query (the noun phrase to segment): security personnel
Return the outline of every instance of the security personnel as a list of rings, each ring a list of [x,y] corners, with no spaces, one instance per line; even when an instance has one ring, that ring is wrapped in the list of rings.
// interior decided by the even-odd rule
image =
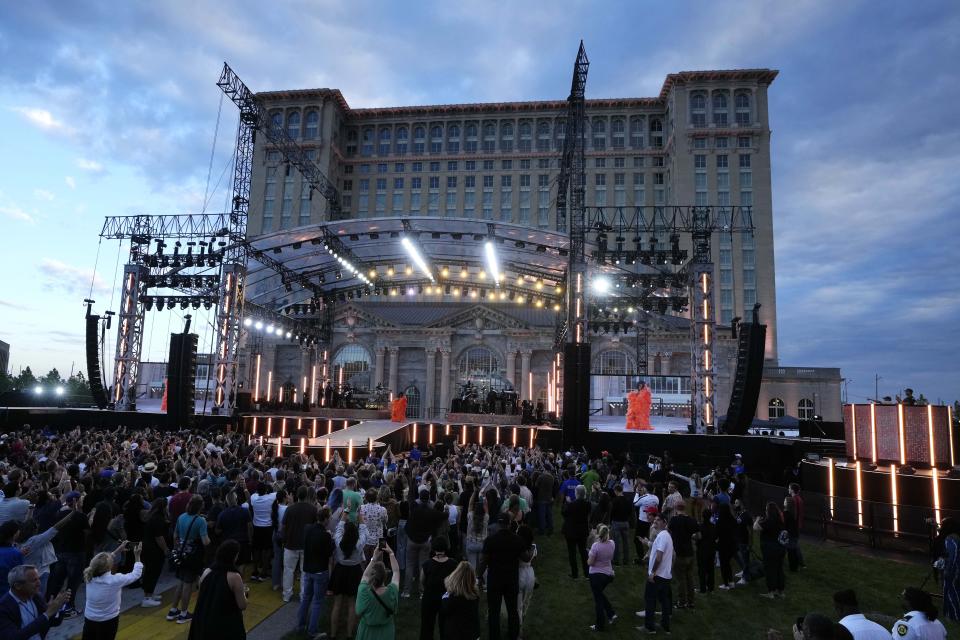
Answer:
[[[943,624],[937,618],[937,610],[929,593],[914,587],[907,587],[901,596],[910,611],[894,624],[892,631],[892,638],[900,640],[946,640],[947,632]]]

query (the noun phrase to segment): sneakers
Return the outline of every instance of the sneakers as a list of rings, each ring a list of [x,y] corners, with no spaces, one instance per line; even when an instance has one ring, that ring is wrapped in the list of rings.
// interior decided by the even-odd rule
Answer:
[[[148,597],[144,597],[141,602],[140,606],[145,608],[152,607],[161,606],[162,602],[160,598],[156,596],[152,596]]]
[[[618,615],[616,614],[613,615],[613,616],[608,619],[608,623],[611,624],[613,624],[618,619]]]
[[[82,613],[74,607],[71,607],[63,611],[62,617],[63,619],[67,619],[79,616]]]
[[[747,585],[748,583],[746,580],[741,577],[737,582],[736,584],[739,585]]]
[[[166,621],[172,621],[176,619],[180,614],[180,610],[177,608],[171,608],[168,612],[166,616]]]
[[[718,589],[723,590],[732,590],[730,589],[734,588],[727,584],[722,584],[718,586]]]
[[[771,600],[777,597],[777,596],[776,592],[765,592],[767,593],[758,594],[763,598],[769,599]]]
[[[734,574],[734,577],[740,579],[743,577],[743,571],[741,571]]]
[[[193,617],[189,612],[183,612],[179,614],[176,620],[177,624],[187,624],[191,622]]]
[[[401,593],[401,598],[410,598],[411,596],[409,591],[405,591]]]
[[[257,574],[252,574],[250,577],[250,581],[253,582],[260,583],[264,581],[262,577]]]

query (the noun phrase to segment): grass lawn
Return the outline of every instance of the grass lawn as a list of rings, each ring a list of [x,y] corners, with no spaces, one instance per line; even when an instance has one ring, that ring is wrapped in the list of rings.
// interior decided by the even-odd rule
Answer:
[[[765,639],[768,628],[778,629],[790,640],[790,627],[798,616],[814,611],[833,617],[831,595],[842,588],[855,588],[863,610],[898,617],[903,614],[898,596],[904,586],[919,586],[926,574],[926,565],[868,557],[856,550],[805,539],[802,547],[808,567],[795,574],[787,573],[787,598],[770,601],[758,596],[765,590],[762,578],[749,585],[728,592],[718,591],[702,596],[698,592],[695,610],[674,611],[671,637],[687,640]],[[620,618],[600,635],[589,632],[589,625],[593,623],[593,601],[587,580],[570,578],[565,544],[560,534],[537,539],[540,554],[534,564],[540,586],[535,592],[521,636],[525,640],[549,640],[595,636],[613,639],[641,637],[635,627],[643,621],[633,613],[641,608],[645,574],[639,566],[616,567],[617,576],[606,592]],[[397,624],[399,640],[414,640],[419,637],[419,609],[417,600],[402,600]],[[950,637],[960,634],[960,625],[946,623]],[[290,640],[304,637],[295,633],[284,636]],[[481,605],[481,618],[485,629],[485,607]]]

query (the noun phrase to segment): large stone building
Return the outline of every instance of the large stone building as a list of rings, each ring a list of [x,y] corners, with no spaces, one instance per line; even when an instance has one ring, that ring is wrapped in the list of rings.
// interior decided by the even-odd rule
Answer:
[[[335,381],[339,366],[360,385],[412,391],[418,399],[412,415],[431,417],[447,411],[459,385],[469,380],[495,387],[512,384],[523,398],[544,397],[551,374],[556,313],[539,291],[563,286],[560,276],[550,280],[550,270],[563,264],[540,264],[547,278],[520,267],[548,254],[567,236],[556,216],[558,161],[565,134],[565,101],[351,109],[339,90],[319,89],[259,93],[273,124],[297,140],[341,193],[342,213],[333,221],[323,198],[312,196],[302,176],[260,137],[255,150],[248,235],[298,268],[330,282],[345,275],[301,248],[325,224],[342,237],[367,243],[367,251],[357,247],[363,269],[384,286],[377,295],[337,305],[329,353]],[[767,90],[778,72],[762,69],[671,73],[656,98],[587,99],[586,161],[587,205],[611,207],[750,206],[754,234],[716,234],[712,243],[717,327],[748,317],[755,303],[761,303],[760,318],[767,326],[767,367],[777,366],[777,327]],[[688,396],[690,363],[687,321],[673,315],[650,319],[646,369],[664,405],[681,405]],[[482,260],[471,259],[471,250],[452,251],[450,244],[470,244],[470,235],[541,246],[544,254],[513,255],[517,268],[504,270],[529,290],[526,306],[499,304],[506,294],[486,296]],[[406,288],[404,276],[416,277],[415,268],[393,245],[402,221],[413,221],[436,242],[423,248],[438,269],[460,270],[463,280],[446,286]],[[594,372],[618,375],[637,371],[637,335],[619,335],[616,323],[612,334],[593,335]],[[266,338],[260,364],[277,381],[301,381],[310,360],[298,345]],[[306,300],[278,278],[264,274],[247,280],[247,298],[280,309]],[[736,344],[721,330],[717,356],[717,410],[723,411],[729,392]],[[597,410],[610,411],[628,379],[597,377],[591,394]],[[815,371],[816,382],[840,386],[838,371]],[[840,413],[838,404],[817,411],[828,419]],[[791,396],[803,401],[805,379]],[[248,362],[243,380],[250,386],[254,377]],[[758,417],[767,418],[767,407],[778,395],[758,409]],[[785,410],[797,416],[806,403]]]

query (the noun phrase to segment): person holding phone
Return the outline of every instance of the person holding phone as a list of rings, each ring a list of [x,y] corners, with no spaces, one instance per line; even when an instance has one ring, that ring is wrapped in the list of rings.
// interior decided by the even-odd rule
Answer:
[[[434,633],[443,595],[445,591],[444,582],[446,578],[456,568],[456,562],[447,555],[449,551],[449,542],[445,536],[434,536],[431,541],[431,558],[422,565],[420,581],[423,586],[423,596],[421,602],[421,609],[420,640],[431,640],[435,637]],[[441,628],[441,636],[444,634]]]
[[[389,545],[384,544],[382,549],[378,547],[371,561],[364,572],[357,593],[355,608],[355,614],[359,620],[356,636],[356,640],[393,640],[396,636],[396,615],[399,605],[399,581],[400,571],[398,561]],[[384,562],[385,557],[390,562],[389,575]]]
[[[124,587],[140,579],[144,566],[140,560],[142,544],[138,543],[133,547],[134,565],[130,573],[113,575],[114,557],[126,549],[128,542],[123,540],[113,553],[102,552],[95,555],[83,573],[83,577],[86,584],[86,598],[84,612],[83,640],[114,640],[118,629],[122,591]]]

